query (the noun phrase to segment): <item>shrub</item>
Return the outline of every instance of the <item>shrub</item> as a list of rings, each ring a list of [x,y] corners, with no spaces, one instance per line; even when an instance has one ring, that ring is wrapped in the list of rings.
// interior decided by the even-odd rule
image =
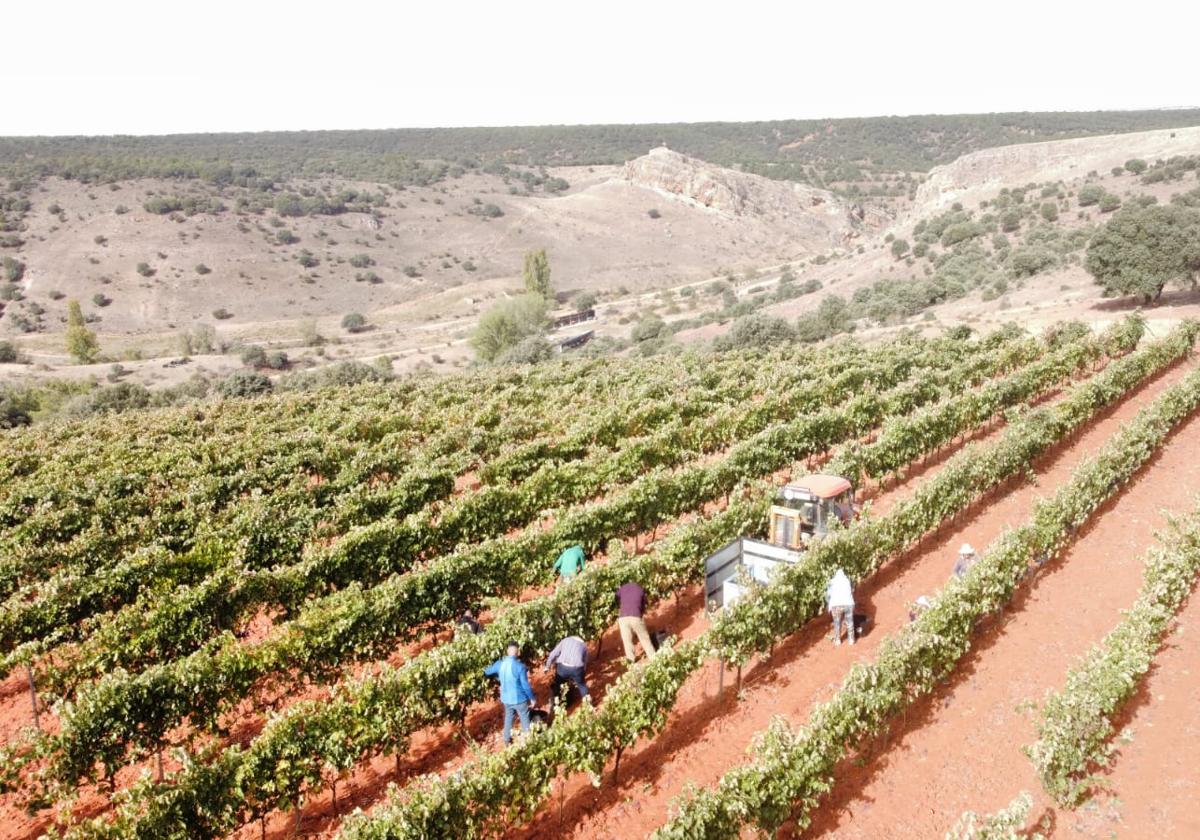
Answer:
[[[92,297],[92,302],[98,307],[107,307],[113,300],[102,293],[97,293]]]
[[[1056,203],[1052,202],[1045,202],[1041,205],[1040,212],[1044,219],[1049,222],[1055,222],[1058,218],[1058,208]]]
[[[263,374],[252,371],[235,371],[218,385],[217,390],[223,396],[228,398],[249,397],[269,393],[273,390],[271,380]]]
[[[408,265],[403,268],[403,273],[406,277],[413,278],[421,276],[419,269],[416,266]]]
[[[548,340],[539,332],[526,337],[513,347],[501,354],[496,361],[502,364],[533,364],[548,360],[554,356],[554,349]]]
[[[295,390],[308,390],[326,387],[355,385],[365,382],[384,382],[394,377],[378,366],[355,361],[344,361],[316,370],[290,374],[282,379],[279,384],[280,389]]]
[[[905,239],[895,238],[891,244],[891,254],[897,259],[902,258],[911,249],[909,244]]]
[[[242,363],[248,367],[257,368],[267,367],[267,357],[265,349],[258,345],[249,345],[243,349],[240,356]]]
[[[224,320],[232,318],[233,314],[223,307],[217,309],[212,312],[213,317],[218,320]]]
[[[463,261],[462,266],[463,270],[468,272],[472,272],[476,271],[476,266],[471,259]]]
[[[1000,218],[1001,231],[1008,233],[1016,231],[1020,228],[1021,220],[1021,215],[1019,211],[1015,210],[1008,210],[1003,213]]]
[[[119,413],[134,409],[147,408],[151,402],[151,394],[147,388],[135,383],[123,382],[109,387],[102,387],[70,401],[64,408],[64,414],[75,417]]]
[[[382,284],[383,278],[373,271],[368,271],[366,272],[356,273],[355,278],[356,282],[366,282],[373,285]]]
[[[968,221],[949,225],[942,233],[941,240],[942,247],[949,247],[956,244],[981,235],[985,232],[983,226],[977,222]]]
[[[656,208],[652,208],[647,211],[648,217],[652,219],[657,219],[661,217],[660,211]]]
[[[15,363],[19,360],[19,355],[15,346],[9,341],[0,341],[0,363]]]
[[[1043,246],[1037,245],[1027,245],[1014,249],[1008,262],[1011,271],[1017,278],[1032,276],[1047,268],[1052,266],[1058,261],[1054,252]]]
[[[494,361],[506,351],[514,347],[527,337],[542,332],[545,327],[547,302],[542,295],[527,293],[522,296],[502,301],[482,315],[470,340],[478,356],[485,361]]]
[[[51,300],[56,301],[63,299],[66,294],[58,290],[50,290],[47,294]]]
[[[352,333],[359,333],[366,329],[367,323],[366,319],[361,313],[348,313],[342,318],[341,323],[342,328]]]
[[[754,313],[735,320],[726,334],[717,338],[714,342],[714,349],[725,350],[749,348],[766,349],[797,340],[796,330],[783,318],[762,313]]]
[[[265,366],[274,370],[286,370],[290,365],[290,361],[286,352],[281,350],[275,350],[266,354],[264,361]]]
[[[350,265],[356,268],[366,268],[375,264],[375,261],[367,254],[360,253],[350,257],[349,261]]]
[[[297,257],[297,261],[303,268],[313,268],[320,264],[319,258],[309,250],[302,248]]]
[[[277,243],[284,246],[294,244],[300,241],[300,237],[290,230],[285,228],[278,231],[275,238]]]
[[[194,271],[199,275],[206,275],[211,273],[211,269],[203,263],[199,263],[194,267]]]
[[[0,392],[0,429],[10,429],[30,425],[32,421],[30,413],[31,407],[23,400],[9,393]]]
[[[1099,208],[1102,213],[1108,213],[1118,209],[1121,205],[1121,199],[1113,193],[1105,192],[1099,201]]]
[[[1125,162],[1124,167],[1127,171],[1136,175],[1139,175],[1146,171],[1148,167],[1146,160],[1134,158]]]
[[[574,302],[576,311],[583,312],[595,307],[598,301],[597,294],[590,292],[586,292],[576,298]]]
[[[1098,204],[1106,192],[1103,187],[1097,184],[1088,184],[1080,188],[1077,195],[1077,200],[1080,207],[1092,206]]]
[[[11,283],[17,283],[23,278],[26,266],[22,261],[9,257],[5,256],[0,263],[2,267],[4,279]]]
[[[853,319],[849,304],[838,295],[829,295],[824,298],[816,311],[802,316],[797,320],[796,329],[797,338],[802,341],[813,342],[844,332],[849,331],[853,328]]]
[[[94,237],[94,243],[100,246],[106,246],[108,241],[106,237],[102,235],[98,235]]]
[[[633,329],[631,333],[631,338],[636,344],[661,337],[669,333],[665,321],[656,315],[649,315],[641,320]]]
[[[156,272],[147,262],[141,262],[137,264],[136,269],[137,273],[142,276],[148,278],[154,276]]]

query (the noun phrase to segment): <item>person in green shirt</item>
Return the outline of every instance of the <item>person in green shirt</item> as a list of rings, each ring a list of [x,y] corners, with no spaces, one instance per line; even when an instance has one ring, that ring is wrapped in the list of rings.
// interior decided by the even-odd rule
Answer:
[[[562,552],[554,564],[554,568],[560,576],[560,584],[567,582],[574,578],[584,568],[585,558],[582,547],[578,545],[573,545]]]

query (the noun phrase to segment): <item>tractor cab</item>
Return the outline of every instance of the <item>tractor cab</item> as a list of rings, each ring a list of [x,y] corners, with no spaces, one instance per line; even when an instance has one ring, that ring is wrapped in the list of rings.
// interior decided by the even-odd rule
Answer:
[[[847,479],[829,475],[810,475],[779,489],[769,514],[769,538],[766,542],[743,535],[707,557],[705,563],[705,587],[706,603],[710,609],[719,610],[738,601],[751,586],[768,583],[778,567],[799,563],[809,542],[828,533],[835,521],[848,522],[854,514],[852,486]]]
[[[834,521],[848,522],[853,514],[853,488],[848,480],[838,476],[814,474],[802,478],[779,489],[769,515],[769,543],[794,550],[801,549],[810,539],[827,534]]]

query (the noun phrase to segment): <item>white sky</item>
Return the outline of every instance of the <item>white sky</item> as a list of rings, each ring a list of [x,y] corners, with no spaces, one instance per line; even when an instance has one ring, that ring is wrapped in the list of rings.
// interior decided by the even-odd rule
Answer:
[[[209,131],[737,120],[1036,110],[1079,110],[1200,105],[1200,65],[1196,57],[1200,2],[1150,0],[1119,4],[1052,1],[867,3],[741,0],[723,4],[656,0],[593,2],[452,2],[448,0],[325,3],[203,0],[191,4],[134,0],[11,0],[0,16],[0,134],[150,134]]]

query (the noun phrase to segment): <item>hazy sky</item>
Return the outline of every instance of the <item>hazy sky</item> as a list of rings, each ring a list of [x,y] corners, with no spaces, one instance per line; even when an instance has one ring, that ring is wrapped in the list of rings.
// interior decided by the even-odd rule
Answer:
[[[137,134],[244,130],[736,120],[1029,110],[1077,110],[1200,105],[1200,64],[1195,57],[1200,5],[1194,2],[977,2],[854,3],[848,2],[622,2],[348,2],[320,3],[208,0],[192,4],[156,2],[13,2],[5,5],[0,66],[0,134]]]

